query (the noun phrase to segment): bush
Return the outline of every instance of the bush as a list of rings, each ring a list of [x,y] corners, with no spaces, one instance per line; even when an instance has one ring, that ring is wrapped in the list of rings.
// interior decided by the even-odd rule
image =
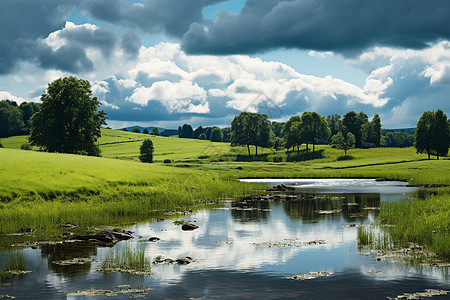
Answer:
[[[2,143],[0,139],[0,148],[4,148],[4,147]]]
[[[32,147],[30,143],[28,142],[26,142],[20,146],[20,149],[23,150],[32,150]]]
[[[140,128],[133,128],[132,131],[134,133],[141,133],[139,129]]]
[[[348,156],[343,155],[345,156],[339,156],[337,157],[337,161],[351,160],[355,158],[352,156],[346,155]]]
[[[154,147],[152,141],[149,139],[145,139],[140,147],[140,154],[139,159],[143,162],[148,163],[152,163],[153,161],[153,157]]]
[[[172,160],[168,159],[164,159],[163,163],[169,164],[167,163],[172,163]]]

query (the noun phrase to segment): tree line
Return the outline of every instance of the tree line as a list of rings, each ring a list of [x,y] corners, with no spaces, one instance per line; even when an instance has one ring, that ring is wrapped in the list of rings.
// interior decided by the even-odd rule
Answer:
[[[194,130],[191,125],[185,124],[178,128],[178,137],[183,138],[191,138],[221,142],[230,142],[232,146],[246,146],[249,154],[251,146],[255,148],[255,154],[258,155],[258,147],[300,151],[300,146],[305,144],[308,152],[310,144],[314,153],[316,144],[329,144],[344,151],[346,156],[348,149],[388,146],[409,146],[413,142],[418,153],[427,153],[429,158],[434,154],[437,158],[448,155],[450,143],[450,121],[442,110],[424,112],[420,118],[414,131],[400,132],[382,130],[381,118],[376,113],[370,121],[364,112],[349,111],[342,117],[336,114],[325,117],[315,112],[305,112],[300,116],[292,116],[286,123],[271,122],[266,114],[243,112],[234,118],[229,128],[205,127],[200,126]],[[29,142],[44,151],[94,155],[101,155],[97,140],[101,134],[100,127],[105,124],[106,115],[102,110],[98,110],[101,105],[97,98],[93,97],[89,81],[72,77],[58,79],[49,84],[47,89],[41,97],[41,104],[24,102],[19,105],[14,101],[6,100],[0,101],[0,137],[30,133]],[[169,135],[162,133],[155,127],[150,134],[157,135]],[[146,128],[143,133],[149,133]]]
[[[6,100],[2,100],[0,103],[0,138],[2,138],[17,135],[25,135],[30,133],[31,129],[31,118],[34,114],[40,110],[41,104],[33,102],[24,102],[19,105],[14,101]]]

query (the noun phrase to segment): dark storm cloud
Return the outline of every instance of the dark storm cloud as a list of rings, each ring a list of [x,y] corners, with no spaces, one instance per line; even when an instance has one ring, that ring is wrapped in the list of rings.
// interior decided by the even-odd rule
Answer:
[[[36,63],[44,68],[73,72],[93,70],[94,64],[86,55],[86,48],[94,48],[100,50],[104,57],[109,57],[116,46],[120,46],[132,58],[136,57],[141,45],[139,37],[131,31],[125,34],[119,39],[115,32],[101,28],[90,28],[83,26],[64,28],[66,21],[72,10],[80,6],[82,2],[77,0],[2,0],[0,12],[0,74],[5,74],[13,72],[14,68],[19,61],[30,61]],[[59,29],[58,37],[66,41],[63,46],[55,50],[45,43],[43,39]],[[108,14],[108,7],[111,7],[110,14],[115,9],[114,5],[117,1],[108,1],[108,5],[102,6],[104,14]],[[111,15],[111,19],[117,16]]]
[[[377,45],[411,48],[424,48],[428,43],[450,38],[450,6],[448,0],[380,0],[374,1],[344,0],[248,0],[239,14],[223,14],[217,21],[208,23],[194,22],[183,38],[183,48],[190,54],[240,54],[261,52],[276,48],[289,48],[312,49],[320,51],[334,51],[349,55],[359,52],[366,48]]]
[[[94,18],[133,27],[152,33],[166,33],[173,36],[181,38],[189,29],[192,23],[197,22],[202,22],[203,18],[203,7],[216,4],[227,0],[191,0],[187,1],[173,0],[145,0],[138,4],[131,4],[130,1],[112,0],[87,0],[82,3],[84,7]]]
[[[2,0],[0,11],[0,74],[5,74],[11,71],[19,60],[24,59],[29,59],[30,52],[23,47],[34,45],[32,42],[38,38],[43,38],[51,32],[60,28],[64,25],[65,19],[69,14],[75,2],[76,1],[44,0]]]
[[[140,38],[134,32],[130,31],[128,32],[122,36],[121,41],[121,46],[124,51],[129,55],[133,57],[136,57],[142,44]]]

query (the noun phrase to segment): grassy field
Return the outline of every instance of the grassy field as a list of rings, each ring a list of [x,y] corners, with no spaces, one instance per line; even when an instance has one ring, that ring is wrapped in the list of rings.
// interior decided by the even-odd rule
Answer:
[[[102,152],[102,158],[18,150],[27,139],[26,135],[1,139],[5,149],[0,149],[0,233],[13,233],[24,227],[36,228],[46,238],[60,234],[59,224],[74,222],[85,227],[124,224],[147,220],[163,209],[176,210],[188,210],[193,207],[233,195],[250,193],[259,186],[239,183],[236,178],[260,178],[264,177],[283,178],[379,178],[408,179],[411,184],[439,184],[450,185],[450,159],[430,160],[423,154],[418,155],[413,148],[352,149],[348,152],[352,159],[342,160],[343,152],[324,145],[318,145],[314,154],[306,153],[303,145],[300,153],[259,149],[260,155],[248,157],[246,147],[232,147],[227,143],[218,143],[173,137],[158,137],[135,133],[104,129],[99,142]],[[442,219],[449,219],[450,190],[443,190],[438,197],[426,196],[422,202],[404,201],[382,209],[383,218],[392,224],[397,224],[398,232],[391,233],[401,242],[410,241],[422,242],[443,255],[448,255],[441,249],[448,248],[450,227],[449,223],[435,223]],[[139,163],[139,147],[145,138],[151,138],[155,146],[154,164]],[[410,222],[414,219],[420,214],[420,222]],[[429,205],[433,208],[418,209]]]

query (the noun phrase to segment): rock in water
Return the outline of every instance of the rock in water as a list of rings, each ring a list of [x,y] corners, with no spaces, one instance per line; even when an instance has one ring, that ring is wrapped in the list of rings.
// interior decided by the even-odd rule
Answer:
[[[191,223],[187,223],[182,225],[182,230],[185,231],[190,231],[194,230],[198,228],[198,226]]]

